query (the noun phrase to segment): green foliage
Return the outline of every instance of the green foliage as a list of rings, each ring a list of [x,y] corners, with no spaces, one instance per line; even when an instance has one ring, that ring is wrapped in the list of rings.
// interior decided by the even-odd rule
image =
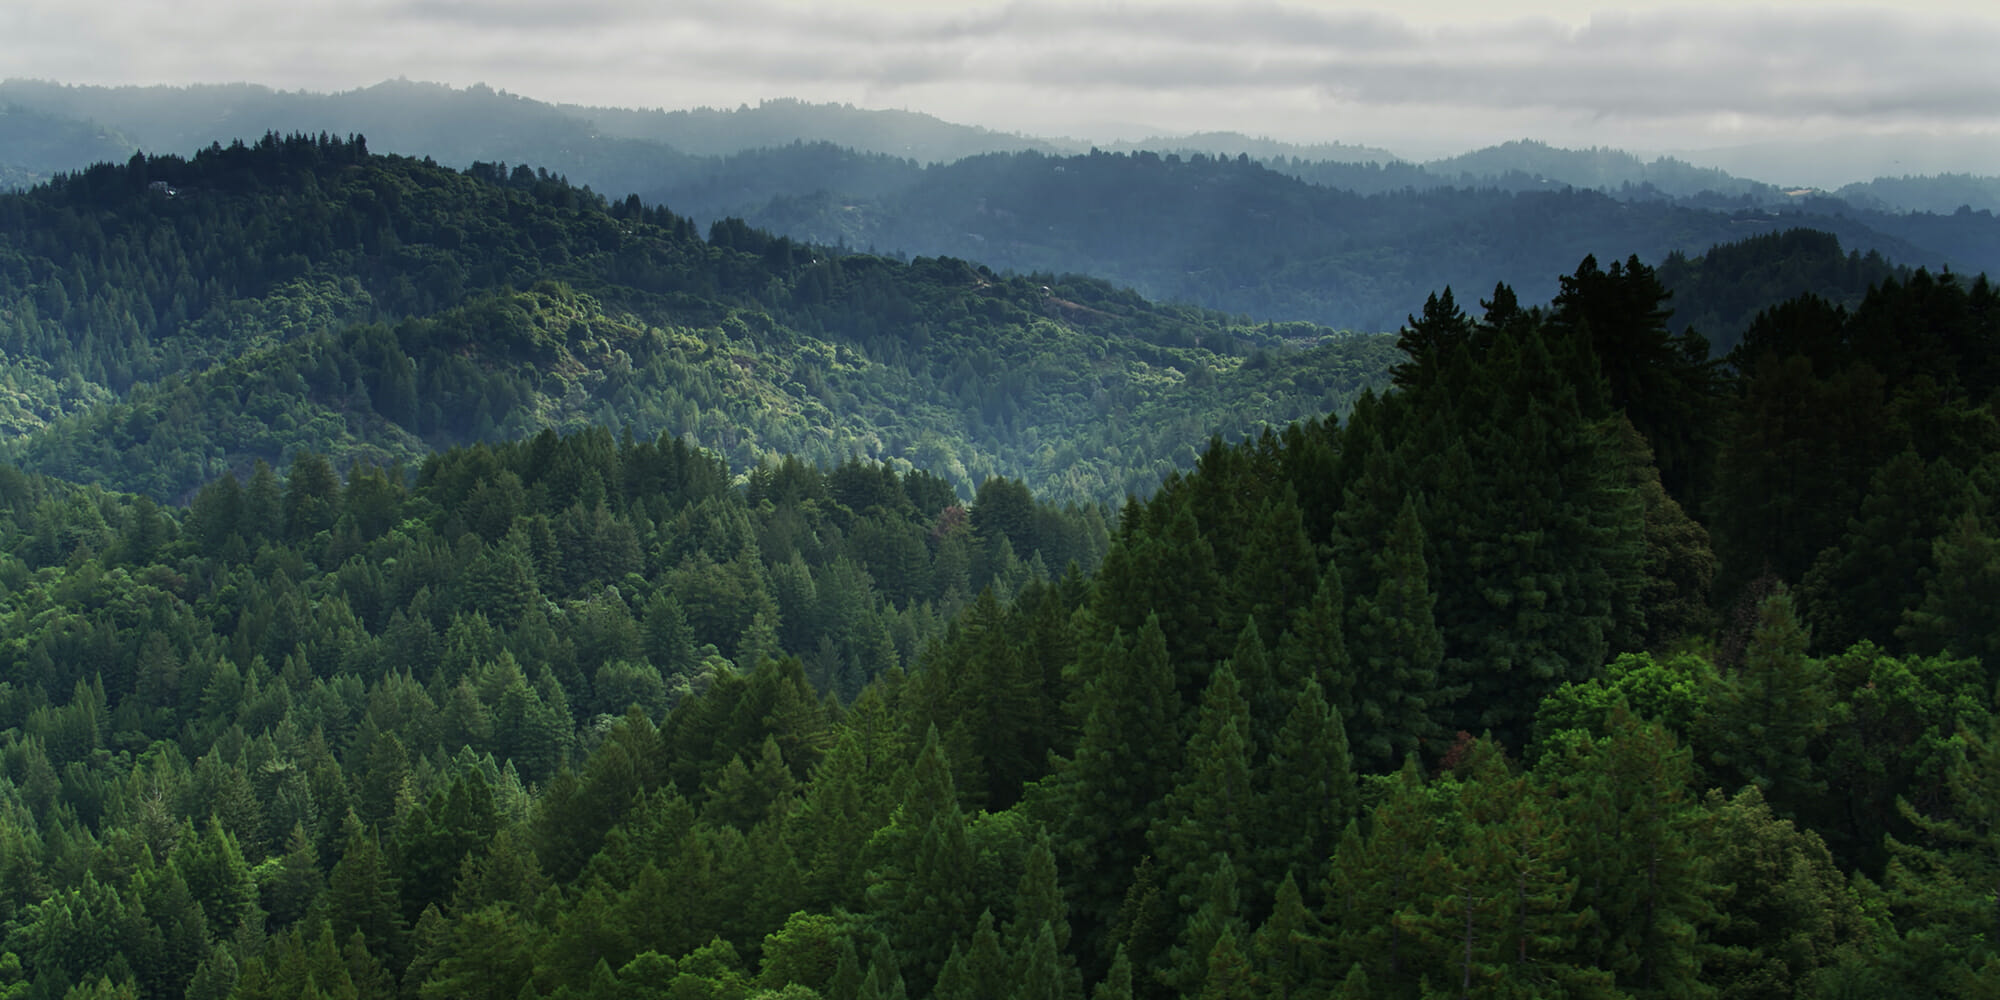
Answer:
[[[701,242],[688,219],[604,198],[545,173],[510,178],[477,167],[459,175],[427,161],[370,155],[360,139],[271,135],[255,143],[96,167],[0,202],[7,267],[0,269],[0,374],[29,397],[0,412],[9,455],[38,470],[179,499],[229,470],[320,454],[332,464],[418,462],[429,449],[617,422],[641,435],[685,438],[722,452],[741,471],[789,454],[830,466],[855,457],[935,470],[964,492],[996,476],[1013,476],[1062,501],[1100,501],[1149,488],[1219,427],[1234,436],[1339,407],[1391,362],[1388,341],[1303,328],[1286,337],[1197,309],[1151,305],[1089,279],[1006,276],[946,256],[904,263],[776,238],[732,222]],[[284,499],[282,530],[297,540],[338,525],[319,467]],[[1018,519],[999,531],[1025,563],[1039,544],[1032,524]],[[104,232],[96,212],[116,212],[122,224]],[[168,197],[148,188],[156,180],[188,195]]]
[[[403,466],[352,465],[308,435],[224,475],[212,455],[186,508],[0,469],[0,995],[390,996],[999,997],[1319,995],[1671,996],[1975,991],[1991,972],[1993,690],[1978,607],[2000,433],[1977,392],[1989,375],[1885,349],[1891,303],[1963,332],[1991,292],[1927,277],[1842,320],[1834,345],[1763,320],[1744,355],[1799,347],[1718,405],[1706,366],[1664,331],[1653,275],[1630,260],[1606,272],[1580,267],[1551,311],[1524,309],[1504,286],[1473,320],[1442,296],[1413,325],[1406,384],[1332,419],[1208,448],[1109,526],[1105,508],[1052,504],[994,468],[932,476],[850,447],[830,466],[748,449],[745,464],[669,433],[508,429]],[[600,286],[541,286],[361,336],[378,356],[407,334],[484,372],[544,373],[536,391],[571,401],[591,345],[649,306]],[[1806,435],[1834,452],[1863,438],[1746,423],[1784,384],[1822,393],[1827,359],[1882,390],[1864,483],[1762,509],[1745,493]],[[1014,279],[926,260],[864,265],[888,309],[901,287],[925,310],[967,307],[964,329],[1000,337],[972,305],[1005,300]],[[772,321],[784,292],[736,289],[731,307],[660,349],[741,351],[750,372],[807,343]],[[408,396],[305,336],[288,342],[310,400],[361,387],[408,417],[411,455],[426,445],[428,386]],[[810,252],[728,224],[707,243],[620,207],[676,251],[742,278]],[[1013,368],[1000,340],[954,389],[1026,438],[1031,386],[989,396],[979,381]],[[543,206],[572,190],[545,178],[464,178],[356,156],[341,168],[485,185]],[[1708,603],[1740,589],[1751,549],[1783,554],[1803,587],[1768,585],[1730,621]],[[831,353],[813,398],[846,366],[866,353],[852,343]],[[586,198],[544,217],[559,235],[595,210]],[[1705,479],[1710,432],[1723,433],[1720,480]],[[1101,319],[1028,321],[1079,335]],[[1911,579],[1874,583],[1870,560]]]

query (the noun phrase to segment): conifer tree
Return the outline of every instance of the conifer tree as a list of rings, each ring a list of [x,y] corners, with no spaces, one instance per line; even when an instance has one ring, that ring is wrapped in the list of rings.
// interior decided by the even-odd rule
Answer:
[[[1018,963],[1031,947],[1040,948],[1040,938],[1046,935],[1057,978],[1055,988],[1065,997],[1082,997],[1082,979],[1070,950],[1071,930],[1051,842],[1046,832],[1039,832],[1024,856],[1022,873],[1014,899],[1013,919],[1004,926],[1004,943]]]
[[[1358,598],[1349,612],[1347,644],[1355,670],[1356,716],[1351,721],[1350,737],[1364,770],[1377,770],[1417,749],[1437,730],[1426,711],[1449,693],[1439,688],[1443,643],[1433,616],[1435,607],[1424,550],[1424,531],[1413,500],[1406,498],[1380,551],[1374,557],[1372,577],[1380,581],[1372,595]]]
[[[1011,1000],[1081,1000],[1080,987],[1059,952],[1054,929],[1045,921],[1024,949],[1017,951],[1014,961],[1014,981],[1018,984],[1011,994]]]
[[[1978,657],[1988,665],[1989,676],[2000,675],[2000,617],[1994,602],[2000,598],[2000,540],[1987,531],[1977,514],[1967,511],[1933,542],[1932,560],[1936,568],[1920,604],[1907,610],[1897,633],[1916,653]]]
[[[1295,610],[1307,605],[1320,581],[1319,559],[1304,526],[1302,513],[1289,484],[1282,483],[1247,517],[1246,522],[1217,529],[1242,533],[1240,557],[1228,575],[1237,595],[1225,612],[1225,622],[1245,618],[1255,622],[1263,642],[1274,642]]]
[[[826,1000],[857,1000],[864,977],[854,940],[851,935],[841,937],[839,957],[833,974],[826,987]]]
[[[1342,720],[1321,696],[1319,684],[1309,677],[1293,697],[1290,711],[1262,767],[1260,801],[1264,818],[1255,828],[1257,876],[1267,883],[1287,879],[1317,888],[1322,882],[1326,860],[1332,856],[1340,832],[1358,814],[1359,794]]]
[[[1405,986],[1416,981],[1416,961],[1402,915],[1435,900],[1437,810],[1413,755],[1390,781],[1385,797],[1370,813],[1365,836],[1359,820],[1349,824],[1333,856],[1328,877],[1325,910],[1333,967],[1365,965],[1369,979],[1379,986]]]
[[[1197,996],[1202,1000],[1254,1000],[1259,996],[1249,964],[1238,944],[1236,931],[1233,927],[1224,929],[1210,949],[1207,959],[1207,967]]]
[[[1179,700],[1158,619],[1149,618],[1132,646],[1115,631],[1109,640],[1084,643],[1080,668],[1084,686],[1078,702],[1083,724],[1075,754],[1059,765],[1056,779],[1064,827],[1058,843],[1070,871],[1075,873],[1076,906],[1073,914],[1086,954],[1107,955],[1117,947],[1108,935],[1146,848],[1146,835],[1161,800],[1170,790],[1181,759],[1178,732]]]
[[[1811,755],[1811,742],[1825,728],[1825,713],[1831,699],[1822,665],[1807,655],[1809,638],[1798,620],[1788,591],[1781,588],[1763,601],[1740,668],[1727,674],[1702,729],[1716,774],[1734,787],[1746,782],[1758,786],[1780,815],[1793,816],[1825,791]]]
[[[932,726],[904,784],[904,798],[887,825],[870,843],[870,856],[878,860],[867,895],[871,924],[884,935],[878,955],[903,956],[908,969],[925,990],[934,983],[954,942],[971,933],[976,920],[973,914],[974,856],[952,778],[936,729]]]
[[[1236,646],[1227,663],[1234,674],[1247,710],[1242,733],[1251,758],[1258,759],[1268,752],[1289,708],[1290,695],[1297,687],[1279,687],[1272,662],[1255,620],[1246,618],[1243,628],[1239,630]]]
[[[1328,560],[1310,602],[1294,610],[1288,628],[1279,638],[1273,673],[1279,691],[1299,691],[1308,679],[1316,680],[1328,705],[1345,720],[1355,712],[1354,679],[1346,637],[1347,602],[1338,561]]]
[[[1132,965],[1124,949],[1120,947],[1117,951],[1106,975],[1095,987],[1092,993],[1092,1000],[1133,1000],[1133,984]]]
[[[1230,663],[1226,662],[1216,670],[1207,689],[1185,751],[1185,763],[1173,789],[1163,801],[1148,838],[1163,873],[1167,895],[1184,909],[1196,905],[1202,888],[1218,864],[1229,858],[1250,858],[1254,823],[1265,812],[1252,784],[1248,744],[1243,731],[1249,726],[1248,710]],[[1255,912],[1262,902],[1255,898],[1247,908]]]
[[[327,897],[330,932],[342,937],[357,930],[362,934],[371,953],[391,957],[391,966],[399,968],[404,949],[406,932],[397,882],[386,861],[376,834],[351,817],[346,847],[329,878]]]
[[[1236,941],[1247,934],[1239,898],[1240,882],[1238,873],[1227,855],[1219,858],[1207,874],[1196,898],[1185,901],[1196,906],[1157,976],[1161,983],[1184,996],[1199,993],[1214,975],[1214,960],[1218,950],[1224,952],[1228,966],[1223,975],[1230,989],[1247,988],[1248,968]]]
[[[1271,913],[1258,928],[1249,943],[1253,985],[1258,996],[1287,1000],[1311,989],[1320,977],[1321,953],[1324,945],[1322,929],[1304,903],[1297,881],[1287,872],[1277,891]]]
[[[1611,971],[1619,989],[1677,996],[1698,989],[1700,928],[1712,919],[1714,891],[1695,834],[1699,816],[1687,793],[1693,774],[1691,756],[1660,723],[1640,721],[1621,705],[1613,708],[1605,736],[1572,743],[1557,777],[1561,828],[1571,836],[1569,869],[1578,882],[1573,906],[1594,912],[1597,920],[1579,931],[1575,966]]]
[[[973,1000],[1006,1000],[1011,992],[1010,985],[1020,981],[1014,973],[1014,960],[1003,945],[990,910],[985,910],[972,933],[965,954],[965,965]]]

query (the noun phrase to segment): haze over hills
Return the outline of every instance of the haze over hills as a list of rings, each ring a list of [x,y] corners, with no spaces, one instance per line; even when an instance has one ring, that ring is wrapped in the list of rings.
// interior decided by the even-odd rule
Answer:
[[[1225,131],[1111,140],[1026,135],[949,122],[922,112],[772,98],[734,108],[640,109],[548,103],[479,85],[462,88],[398,79],[343,92],[281,91],[253,84],[134,87],[75,86],[40,80],[9,79],[0,84],[0,104],[92,123],[149,152],[185,153],[214,141],[291,131],[365,132],[380,149],[438,158],[458,166],[476,159],[522,159],[515,148],[532,138],[543,158],[592,140],[640,139],[692,156],[717,156],[749,149],[819,142],[928,163],[945,163],[984,153],[1029,150],[1054,153],[1145,150],[1323,163],[1415,164],[1454,183],[1528,173],[1573,186],[1611,188],[1650,181],[1672,193],[1816,186],[1830,190],[1883,177],[1921,176],[1911,166],[1926,160],[1983,162],[1981,143],[1908,137],[1901,151],[1870,155],[1859,144],[1767,145],[1679,152],[1647,159],[1612,148],[1565,150],[1527,139],[1427,160],[1377,146],[1325,143],[1301,144]]]
[[[1985,205],[1994,187],[1978,178],[1912,179],[1851,189],[1852,201],[1787,190],[1665,157],[1649,161],[1614,149],[1564,150],[1522,140],[1422,165],[1394,159],[1384,150],[1336,146],[1300,147],[1220,133],[1156,140],[1163,150],[1125,149],[1122,155],[1088,155],[1074,144],[959,126],[917,113],[777,100],[729,111],[628,111],[556,106],[479,86],[463,90],[399,80],[338,94],[285,93],[248,85],[187,88],[95,88],[13,80],[0,86],[0,100],[33,112],[17,118],[48,135],[37,147],[95,158],[116,142],[185,151],[275,130],[368,135],[371,146],[465,167],[473,163],[528,164],[617,199],[627,192],[705,225],[728,215],[806,241],[893,253],[963,257],[1005,270],[1096,274],[1147,294],[1262,319],[1299,319],[1352,329],[1393,330],[1413,300],[1440,286],[1479,290],[1506,281],[1537,297],[1552,293],[1554,277],[1584,254],[1622,250],[1653,260],[1801,225],[1834,234],[1849,251],[1878,253],[1901,265],[2000,271],[2000,231]],[[1963,196],[1974,213],[1911,214],[1904,205],[1938,206]],[[54,169],[46,154],[15,176]]]

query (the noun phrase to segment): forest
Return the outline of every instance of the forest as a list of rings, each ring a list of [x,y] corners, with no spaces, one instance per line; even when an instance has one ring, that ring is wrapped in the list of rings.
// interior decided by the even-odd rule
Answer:
[[[2000,645],[1999,293],[1987,281],[1842,255],[1826,234],[1788,234],[1668,262],[1581,257],[1538,305],[1503,283],[1466,299],[1440,286],[1389,339],[1343,338],[1156,305],[1102,282],[852,254],[601,198],[531,170],[451,171],[333,139],[270,140],[90,170],[0,202],[0,281],[16,414],[0,479],[0,997],[943,999],[1980,996],[2000,988],[2000,724],[1993,704]],[[1106,464],[1089,486],[992,467],[933,467],[919,442],[788,452],[773,426],[834,427],[871,407],[884,422],[924,407],[991,454],[1070,422]],[[1086,406],[1123,406],[1136,427],[1195,399],[1195,442],[1151,450],[1103,436]],[[819,351],[826,394],[791,395],[748,377]],[[1750,315],[1726,353],[1673,317]],[[1004,354],[936,397],[968,344]],[[632,415],[673,386],[697,419]],[[1807,258],[1822,293],[1767,296]],[[1023,381],[983,414],[977,390],[1025,368]],[[1111,366],[1153,395],[1118,396]]]
[[[614,203],[538,169],[483,162],[461,173],[424,161],[370,154],[362,138],[269,135],[253,144],[216,145],[190,158],[135,156],[0,199],[0,453],[28,469],[182,502],[224,472],[314,449],[343,469],[353,460],[413,465],[431,449],[530,436],[540,428],[628,427],[646,439],[667,431],[724,454],[738,470],[788,455],[829,467],[852,457],[921,463],[969,492],[989,476],[1015,477],[1064,502],[1112,502],[1191,462],[1217,426],[1237,435],[1345,407],[1392,362],[1393,338],[1350,336],[1306,323],[1267,323],[1152,302],[1096,278],[1045,273],[1003,275],[960,259],[887,257],[795,243],[726,219],[701,233],[690,219],[630,197]]]

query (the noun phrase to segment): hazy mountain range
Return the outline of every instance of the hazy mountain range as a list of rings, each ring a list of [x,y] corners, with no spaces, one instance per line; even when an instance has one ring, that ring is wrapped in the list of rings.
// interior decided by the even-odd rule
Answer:
[[[1886,177],[1828,192],[1750,178],[1669,156],[1648,159],[1615,149],[1568,150],[1524,139],[1419,164],[1382,149],[1340,145],[1300,146],[1228,133],[1207,133],[1105,145],[992,131],[918,113],[779,99],[733,109],[611,109],[550,104],[480,86],[463,89],[399,80],[337,94],[277,91],[254,85],[103,88],[14,80],[0,84],[0,184],[19,186],[141,150],[179,154],[271,133],[365,134],[372,150],[433,158],[445,166],[528,165],[617,200],[631,193],[701,224],[732,216],[799,240],[910,255],[950,255],[1021,273],[1092,273],[1147,294],[1262,319],[1298,319],[1356,329],[1393,329],[1428,291],[1447,285],[1482,291],[1503,280],[1538,298],[1553,293],[1555,277],[1585,255],[1637,253],[1652,261],[1790,227],[1833,233],[1850,252],[1876,252],[1898,264],[1972,272],[2000,270],[2000,177]]]

